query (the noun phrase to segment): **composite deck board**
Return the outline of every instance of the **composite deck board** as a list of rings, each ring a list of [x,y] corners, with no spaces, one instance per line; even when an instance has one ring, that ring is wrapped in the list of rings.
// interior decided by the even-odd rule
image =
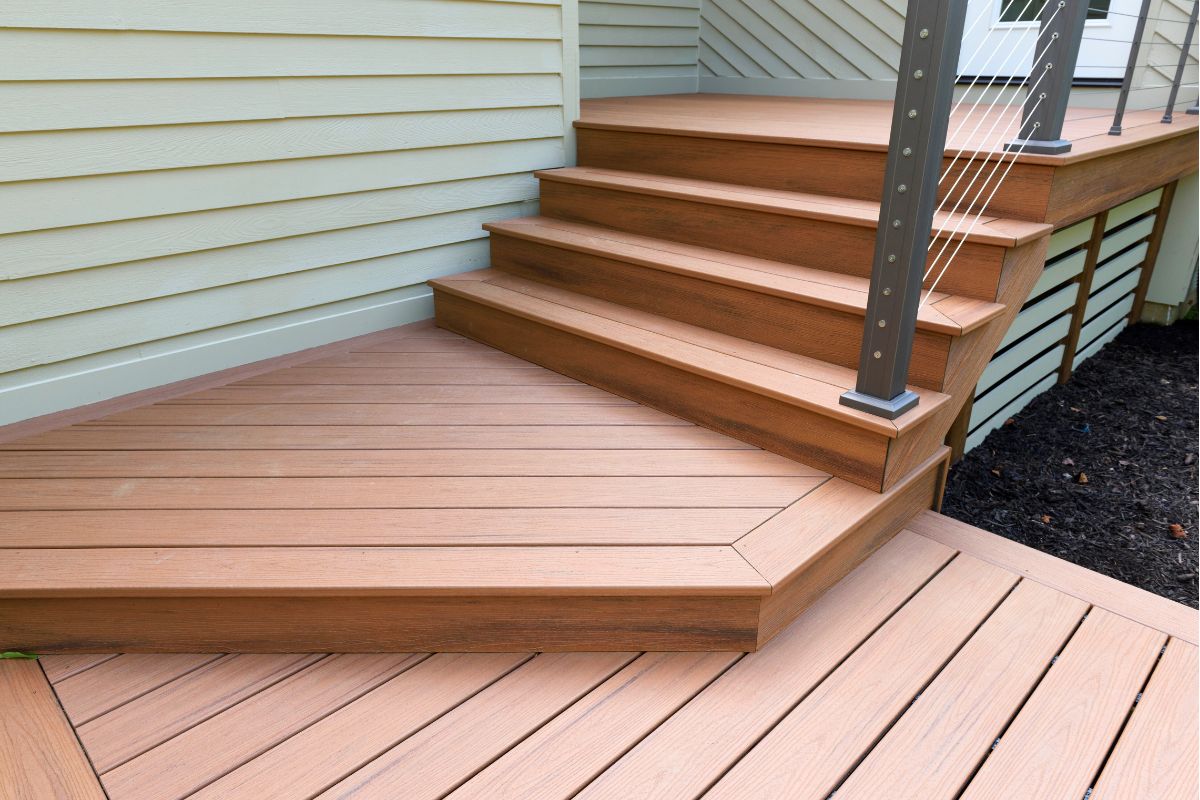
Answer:
[[[434,655],[331,714],[202,789],[194,796],[211,800],[252,799],[274,796],[311,796],[340,780],[348,773],[361,767],[509,673],[526,659],[508,654],[443,653]],[[618,665],[630,656],[601,656],[606,665]]]
[[[153,797],[181,797],[200,788],[418,663],[422,657],[404,654],[358,655],[332,655],[172,738],[157,747],[101,775],[110,800],[137,800]]]
[[[175,405],[153,406],[114,415],[96,423],[100,425],[222,425],[229,426],[262,425],[545,425],[690,425],[685,421],[646,407],[570,404],[455,405],[446,403],[428,404],[342,404]]]
[[[342,798],[436,800],[534,732],[629,661],[630,654],[561,653],[540,655],[318,795],[323,800]]]
[[[5,570],[0,576],[0,590],[6,597],[159,596],[218,596],[239,594],[441,596],[571,594],[582,596],[604,596],[615,592],[636,595],[766,595],[771,585],[731,548],[712,546],[666,547],[533,547],[505,547],[452,547],[362,548],[348,547],[130,548],[11,549],[4,552]]]
[[[48,680],[53,684],[118,656],[112,652],[111,654],[70,654],[47,656],[41,659],[42,666]]]
[[[960,650],[838,789],[846,797],[887,797],[891,800],[947,800],[957,797],[967,776],[981,763],[1013,712],[1033,689],[1087,611],[1086,603],[1031,581],[1023,581]]]
[[[1198,668],[1197,647],[1177,640],[1170,641],[1116,746],[1103,768],[1092,796],[1096,800],[1113,800],[1117,798],[1161,798],[1165,800],[1189,800],[1199,794],[1197,755],[1200,745],[1198,738]]]
[[[0,755],[0,798],[18,800],[104,800],[105,795],[82,749],[39,664],[31,660],[0,660]]]
[[[1165,642],[1165,635],[1102,609],[1093,609],[1027,702],[1022,707],[963,794],[964,800],[1021,797],[1083,797],[1116,739]]]
[[[787,715],[705,795],[713,800],[740,798],[824,798],[830,796],[860,757],[892,724],[1009,593],[1017,579],[1012,573],[960,554]]]
[[[730,545],[778,513],[778,508],[671,508],[373,509],[143,510],[10,512],[0,516],[0,548],[92,547],[97,548],[156,547],[469,546],[528,545],[557,546],[620,545]]]
[[[801,103],[792,98],[760,96],[707,94],[596,99],[585,100],[585,123],[599,127],[645,129],[704,137],[731,137],[790,143],[803,143],[851,149],[887,150],[892,103],[883,101],[807,98]],[[1176,134],[1161,123],[1160,111],[1128,111],[1124,119],[1122,137],[1107,137],[1111,116],[1094,108],[1069,108],[1062,135],[1073,143],[1072,151],[1059,157],[1021,153],[1024,163],[1058,165],[1093,158],[1110,152],[1139,147],[1148,142]],[[982,149],[982,157],[999,158],[992,131],[1016,125],[1013,109],[1006,107],[1002,109],[959,109],[951,113],[947,151]],[[1197,123],[1177,115],[1174,124],[1192,127]],[[967,113],[974,116],[972,124],[960,124]]]
[[[882,547],[757,653],[674,653],[472,654],[320,656],[223,656],[78,726],[112,800],[163,800],[170,798],[438,797],[503,799],[769,797],[787,785],[787,797],[905,798],[982,797],[1082,797],[1095,779],[1094,797],[1181,800],[1194,796],[1196,783],[1197,648],[1155,628],[1137,589],[1117,584],[1102,605],[1088,599],[1088,573],[1048,568],[1044,556],[1021,546],[1004,549],[1006,564],[996,564],[991,534],[959,532],[957,547],[908,529]],[[128,694],[117,675],[94,688]],[[7,668],[34,662],[0,662],[0,683]],[[271,683],[271,666],[290,673]],[[74,667],[50,657],[51,670]]]
[[[0,478],[209,477],[483,477],[518,476],[547,477],[717,477],[789,476],[802,477],[828,477],[827,473],[773,454],[755,451],[598,450],[576,451],[548,450],[467,450],[361,450],[352,452],[253,450],[225,451],[50,451],[0,452]]]
[[[558,507],[785,507],[825,482],[821,477],[753,477],[489,477],[161,478],[102,478],[20,479],[0,481],[0,503],[9,510],[136,509],[367,508]]]
[[[226,655],[121,705],[77,727],[77,732],[97,771],[106,772],[232,706],[313,663],[321,657],[315,654]],[[93,689],[101,696],[107,696],[107,690],[97,686]]]
[[[492,404],[518,403],[634,405],[632,401],[590,386],[553,384],[536,386],[490,385],[306,385],[226,386],[198,392],[179,398],[163,401],[163,405],[230,404],[275,403],[391,403],[396,404],[419,403]]]
[[[185,675],[216,659],[213,654],[173,654],[162,658],[148,655],[127,654],[108,661],[82,673],[56,683],[55,690],[64,708],[76,723],[85,723],[120,705]]]
[[[292,367],[235,382],[232,386],[297,385],[458,385],[581,385],[577,380],[550,371],[521,368],[500,368],[484,370],[447,367],[418,368],[414,367],[377,368],[351,367]]]
[[[301,450],[476,449],[643,450],[678,449],[711,450],[754,450],[753,446],[702,428],[670,424],[666,425],[560,426],[513,425],[499,426],[284,426],[154,426],[137,428],[83,425],[30,437],[15,443],[0,444],[0,450],[44,451],[79,450],[219,450],[292,449]]]

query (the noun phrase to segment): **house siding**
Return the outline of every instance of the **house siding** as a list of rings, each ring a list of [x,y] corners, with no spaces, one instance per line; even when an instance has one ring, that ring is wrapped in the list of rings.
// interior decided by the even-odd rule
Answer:
[[[425,279],[487,265],[483,222],[535,212],[537,187],[530,170],[566,164],[578,104],[577,23],[575,3],[452,0],[377,0],[332,4],[308,0],[204,0],[183,4],[122,0],[47,4],[31,1],[6,3],[0,22],[0,254],[0,425],[427,317],[432,309]]]
[[[579,4],[580,30],[581,92],[584,98],[697,92],[698,87],[698,54],[700,23],[700,0],[616,0],[612,2],[581,0]]]

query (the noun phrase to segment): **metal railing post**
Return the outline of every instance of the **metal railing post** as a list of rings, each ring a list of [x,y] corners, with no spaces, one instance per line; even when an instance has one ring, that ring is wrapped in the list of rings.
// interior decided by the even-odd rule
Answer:
[[[968,0],[909,0],[901,55],[862,346],[856,388],[840,396],[841,404],[893,420],[914,406],[919,400],[906,384],[944,152]]]
[[[1037,154],[1062,154],[1072,149],[1070,141],[1062,138],[1062,130],[1088,10],[1088,0],[1051,0],[1043,7],[1039,32],[1028,82],[1030,89],[1025,101],[1017,139],[1006,144],[1005,149]]]
[[[1165,110],[1161,122],[1169,124],[1173,121],[1173,109],[1177,99],[1179,89],[1181,85],[1197,23],[1197,13],[1200,8],[1200,1],[1193,5],[1185,36],[1181,49],[1181,53]]]
[[[1150,0],[1143,0],[1131,44],[1126,69],[1117,103],[1112,126],[1108,132],[1109,135],[1120,135],[1122,131],[1122,122],[1136,67],[1139,52],[1149,11]]]

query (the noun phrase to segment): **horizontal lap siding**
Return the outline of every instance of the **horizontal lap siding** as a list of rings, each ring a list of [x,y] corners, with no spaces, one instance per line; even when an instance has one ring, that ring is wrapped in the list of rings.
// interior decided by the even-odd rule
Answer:
[[[585,97],[604,97],[696,92],[697,88],[697,66],[701,0],[618,0],[611,2],[579,0],[580,32],[581,93]]]
[[[1071,318],[1078,301],[1078,278],[1082,272],[1093,222],[1092,218],[1055,232],[1051,238],[1045,270],[976,387],[965,450],[980,444],[988,434],[1026,406],[1033,398],[1055,385],[1065,354]],[[1083,311],[1080,333],[1070,369],[1074,369],[1116,336],[1127,325],[1162,190],[1156,190],[1109,210],[1095,271]]]
[[[530,170],[565,164],[564,134],[575,104],[574,3],[485,0],[359,0],[338,4],[308,0],[201,0],[184,4],[128,0],[55,3],[16,0],[0,12],[0,228],[0,425],[428,317],[432,308],[426,279],[487,265],[484,222],[536,212],[537,187]]]

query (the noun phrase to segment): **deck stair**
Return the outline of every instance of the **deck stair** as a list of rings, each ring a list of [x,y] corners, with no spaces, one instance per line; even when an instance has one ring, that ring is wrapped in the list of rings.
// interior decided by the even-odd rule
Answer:
[[[539,172],[541,216],[491,223],[492,269],[434,280],[438,324],[546,367],[820,469],[874,491],[887,492],[933,455],[1039,273],[1050,227],[1040,222],[983,215],[969,226],[950,213],[934,221],[954,234],[957,257],[919,313],[909,387],[922,398],[916,408],[891,421],[841,406],[838,397],[855,383],[880,203],[847,195],[838,174],[823,167],[830,154],[801,138],[773,140],[773,156],[787,173],[807,176],[803,191],[781,187],[760,169],[759,140],[744,121],[718,120],[699,136],[695,123],[653,113],[593,127],[585,117],[579,126],[580,166]],[[720,137],[727,158],[682,162],[668,151],[671,145],[704,147],[723,121]],[[615,128],[638,143],[623,162],[620,149],[604,145]],[[741,160],[746,161],[746,183],[735,182]]]
[[[724,119],[729,159],[696,159],[687,171],[665,152],[661,174],[645,156],[652,143],[599,157],[585,113],[578,166],[541,172],[541,216],[491,223],[491,267],[433,281],[437,324],[399,329],[239,372],[210,383],[0,444],[0,647],[47,652],[319,652],[755,650],[926,509],[937,506],[946,469],[945,434],[1041,271],[1050,226],[1006,216],[982,217],[918,317],[910,382],[920,404],[891,421],[840,405],[839,396],[855,384],[879,203],[848,194],[823,147],[775,136],[771,154],[787,173],[806,176],[803,186],[771,185],[760,166],[745,119]],[[661,137],[673,122],[661,118],[640,122]]]

